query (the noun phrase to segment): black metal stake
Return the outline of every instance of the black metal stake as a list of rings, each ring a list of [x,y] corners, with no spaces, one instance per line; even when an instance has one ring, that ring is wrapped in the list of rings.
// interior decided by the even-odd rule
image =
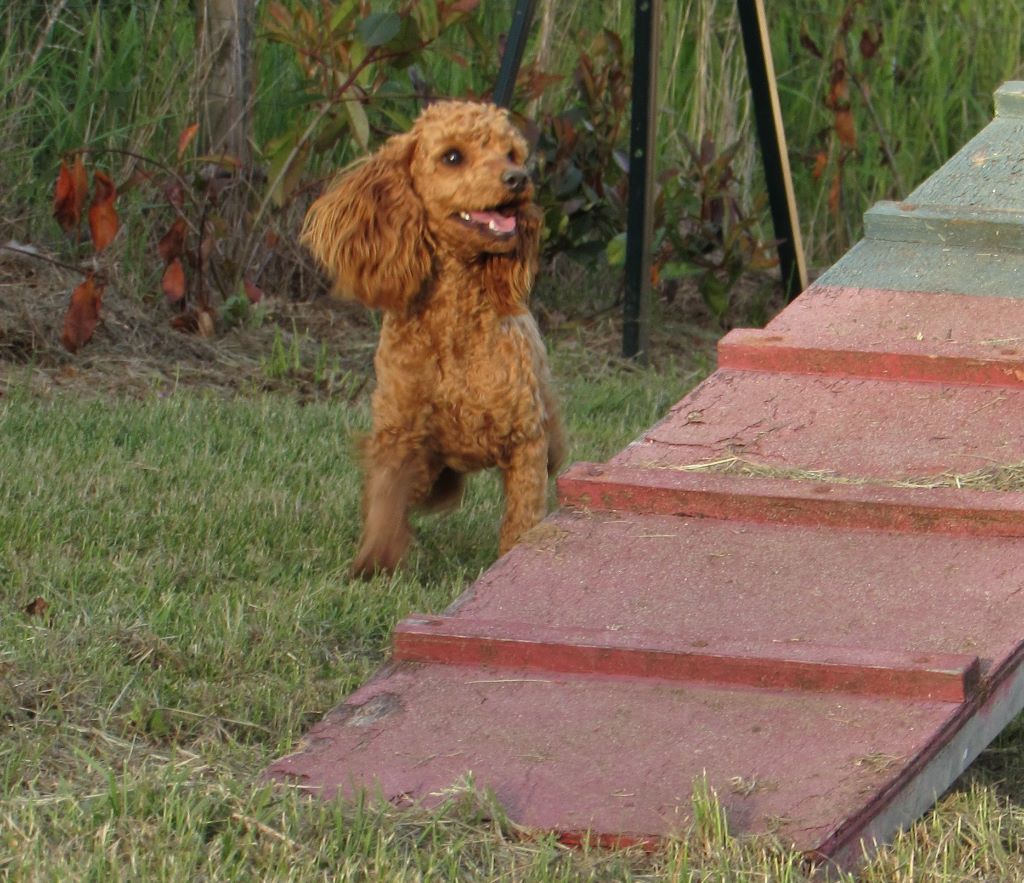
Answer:
[[[501,64],[493,95],[494,103],[502,107],[509,107],[513,96],[515,84],[536,6],[536,0],[517,0],[504,51],[502,57]]]
[[[782,281],[790,301],[807,286],[807,277],[783,126],[762,0],[737,0],[754,108],[755,119],[765,172],[775,236],[779,241],[778,250]]]
[[[657,25],[661,18],[661,0],[636,0],[634,10],[634,43],[630,132],[629,181],[624,297],[623,356],[645,362],[647,357],[649,327],[649,305],[651,286],[651,245],[653,238],[653,171],[656,114],[655,109],[658,48]]]

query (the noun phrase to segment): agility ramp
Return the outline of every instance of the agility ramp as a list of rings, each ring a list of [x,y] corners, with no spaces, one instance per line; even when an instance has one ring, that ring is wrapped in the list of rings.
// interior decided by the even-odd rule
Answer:
[[[1024,215],[1024,82],[998,89],[995,119],[904,202],[879,204],[866,214],[865,238],[763,330],[734,330],[719,343],[719,368],[643,436],[605,464],[575,464],[558,481],[561,508],[484,574],[441,616],[412,616],[396,626],[392,661],[309,732],[296,753],[274,762],[268,775],[326,796],[369,790],[397,803],[432,803],[466,774],[497,797],[513,821],[524,827],[607,844],[653,841],[686,830],[694,782],[704,777],[720,798],[734,833],[770,833],[812,857],[849,865],[924,812],[1024,705]]]

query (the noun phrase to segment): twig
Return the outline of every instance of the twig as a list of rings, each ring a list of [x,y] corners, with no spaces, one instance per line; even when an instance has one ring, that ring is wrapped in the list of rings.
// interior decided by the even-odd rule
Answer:
[[[75,273],[84,275],[93,274],[99,277],[96,281],[102,281],[102,271],[96,268],[90,269],[71,265],[31,249],[18,247],[9,243],[0,243],[0,249],[4,249],[24,256],[36,259]]]
[[[67,4],[68,0],[61,0],[51,10],[45,25],[41,30],[39,38],[26,68],[29,73],[37,62],[48,41],[57,20]],[[11,106],[17,107],[24,104],[24,91],[29,80],[27,76],[16,92]]]
[[[82,148],[70,152],[71,154],[80,153],[91,154],[96,156],[106,154],[114,154],[128,157],[141,163],[153,166],[161,170],[174,179],[176,183],[180,185],[184,196],[198,205],[198,201],[192,197],[190,185],[171,167],[160,161],[127,149],[119,148]],[[185,217],[183,212],[175,206],[176,210],[181,217]]]
[[[880,146],[884,154],[886,162],[892,172],[896,188],[901,197],[907,195],[908,191],[897,168],[894,155],[889,145],[887,136],[879,116],[870,97],[869,91],[867,87],[851,68],[847,68],[849,73],[860,92],[880,140]]]
[[[298,850],[300,845],[284,834],[257,820],[251,817],[236,811],[231,813],[231,818],[246,827],[252,828],[269,837],[285,844],[293,849]]]

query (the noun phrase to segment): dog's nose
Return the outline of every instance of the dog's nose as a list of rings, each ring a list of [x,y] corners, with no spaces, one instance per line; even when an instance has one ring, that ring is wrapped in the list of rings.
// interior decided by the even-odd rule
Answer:
[[[529,178],[528,174],[525,169],[519,168],[509,168],[504,171],[501,176],[502,183],[511,190],[517,193],[521,191],[525,188]]]

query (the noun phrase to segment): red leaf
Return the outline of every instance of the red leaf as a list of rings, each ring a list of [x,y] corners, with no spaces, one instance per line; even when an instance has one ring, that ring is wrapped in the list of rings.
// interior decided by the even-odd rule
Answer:
[[[828,157],[826,151],[820,151],[816,156],[814,166],[812,172],[812,176],[814,180],[819,180],[823,174],[827,165]]]
[[[65,319],[62,337],[62,343],[68,351],[74,353],[91,339],[99,319],[99,313],[104,285],[96,282],[92,274],[74,290]]]
[[[24,609],[26,614],[30,616],[42,616],[50,605],[43,597],[35,597]]]
[[[293,25],[293,19],[291,14],[281,3],[271,3],[267,9],[271,17],[274,18],[281,27],[287,30],[291,29]]]
[[[250,281],[248,278],[243,278],[243,285],[247,298],[252,303],[259,303],[264,298],[264,294],[263,290]]]
[[[828,199],[828,206],[831,214],[838,219],[841,206],[841,173],[837,172],[831,183]]]
[[[857,144],[855,125],[851,110],[847,107],[837,111],[835,115],[835,131],[841,143],[850,148],[856,148]]]
[[[138,187],[144,184],[152,184],[154,181],[154,174],[140,167],[133,170],[131,175],[126,183],[122,184],[120,192],[122,194],[133,188]]]
[[[104,173],[97,170],[94,174],[94,196],[88,212],[90,228],[95,249],[97,253],[101,252],[110,245],[117,233],[119,226],[118,216],[113,204],[116,197],[116,188],[112,180]]]
[[[838,32],[840,36],[847,34],[852,28],[857,7],[861,0],[853,0],[846,8],[841,19]]]
[[[198,328],[198,320],[195,312],[191,310],[187,312],[173,317],[170,321],[172,328],[181,332],[193,334],[197,332]]]
[[[830,110],[839,110],[849,97],[849,88],[846,62],[845,58],[838,56],[833,60],[830,78],[830,91],[825,103]]]
[[[873,36],[867,28],[863,30],[860,38],[859,47],[862,56],[866,59],[871,59],[877,52],[883,42],[883,33],[880,25],[877,32],[877,38]]]
[[[185,218],[178,217],[158,244],[158,252],[166,265],[173,260],[181,257],[184,251],[184,245],[187,228]]]
[[[82,156],[78,154],[73,165],[69,168],[66,161],[62,161],[55,188],[53,214],[55,218],[65,232],[69,232],[78,226],[88,189],[88,180]]]
[[[184,189],[180,182],[172,179],[164,183],[162,190],[164,196],[170,205],[179,210],[183,208],[185,200],[185,196]]]
[[[204,264],[207,262],[214,249],[216,243],[212,235],[206,235],[199,244],[199,260]]]
[[[178,256],[172,258],[167,265],[162,278],[162,290],[169,303],[178,303],[184,298],[186,290],[186,279],[182,262]]]
[[[806,23],[802,23],[799,36],[799,41],[802,46],[813,55],[821,60],[824,57],[822,52],[810,35],[807,29]]]
[[[181,159],[191,141],[193,140],[199,129],[199,123],[194,123],[182,131],[179,136],[177,150],[177,156],[179,160]]]

